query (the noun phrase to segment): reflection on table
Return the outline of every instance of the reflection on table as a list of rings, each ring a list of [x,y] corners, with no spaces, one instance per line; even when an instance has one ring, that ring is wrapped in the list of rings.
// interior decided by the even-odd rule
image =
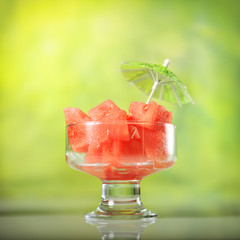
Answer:
[[[52,239],[63,240],[67,239],[76,240],[120,239],[139,239],[144,240],[177,239],[209,239],[217,240],[228,239],[240,239],[240,217],[236,216],[210,217],[186,217],[158,218],[158,220],[152,219],[140,221],[132,220],[112,220],[108,222],[101,220],[93,221],[86,223],[82,214],[63,214],[29,214],[7,215],[7,214],[0,216],[0,239],[10,239],[14,240],[18,239],[32,239],[47,240]]]
[[[140,239],[141,235],[141,234],[146,227],[157,222],[158,218],[147,218],[131,220],[115,220],[95,219],[90,219],[92,218],[84,220],[88,223],[97,227],[101,234],[103,240],[110,239],[136,239],[136,240]]]

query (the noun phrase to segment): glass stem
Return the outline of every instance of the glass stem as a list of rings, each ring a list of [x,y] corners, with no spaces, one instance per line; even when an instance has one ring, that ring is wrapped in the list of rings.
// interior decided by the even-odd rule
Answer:
[[[142,203],[140,197],[140,181],[136,180],[128,180],[130,181],[124,180],[126,181],[103,181],[102,188],[102,200],[98,208],[85,216],[86,219],[97,218],[108,219],[106,218],[119,219],[133,219],[142,218],[157,217],[157,214],[150,211],[145,208]]]
[[[103,181],[102,188],[102,201],[99,207],[99,210],[106,211],[111,214],[135,214],[135,213],[140,211],[144,208],[141,202],[140,195],[140,181],[134,180],[130,181]]]

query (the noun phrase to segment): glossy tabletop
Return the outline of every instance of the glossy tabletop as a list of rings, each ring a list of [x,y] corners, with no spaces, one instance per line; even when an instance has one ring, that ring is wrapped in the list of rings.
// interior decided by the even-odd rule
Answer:
[[[89,223],[86,223],[83,215],[77,214],[37,214],[29,214],[25,215],[21,214],[15,215],[13,214],[0,216],[0,233],[1,239],[141,239],[206,239],[240,239],[240,217],[183,217],[160,218],[140,221],[136,220],[128,220],[122,221],[116,220],[106,221],[93,221]]]

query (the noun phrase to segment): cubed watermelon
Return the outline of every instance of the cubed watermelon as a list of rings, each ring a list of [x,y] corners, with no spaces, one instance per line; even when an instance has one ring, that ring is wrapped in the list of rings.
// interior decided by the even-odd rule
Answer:
[[[158,105],[157,113],[156,122],[168,123],[172,123],[172,112],[170,112],[164,107],[160,105]]]
[[[154,172],[154,161],[147,159],[144,150],[144,144],[141,138],[136,140],[134,139],[128,142],[122,141],[114,141],[111,150],[111,154],[112,158],[111,161],[111,165],[107,167],[105,171],[105,175],[107,180],[140,180],[144,177]]]
[[[172,119],[172,113],[167,111],[163,106],[157,104],[156,102],[152,101],[148,104],[146,104],[142,102],[132,102],[129,107],[129,114],[128,118],[129,120],[133,120],[147,122],[156,122],[171,123]],[[142,126],[147,128],[151,128],[152,125],[146,124],[142,124]]]
[[[65,120],[65,121],[67,125],[81,123],[85,121],[89,121],[92,119],[89,116],[78,108],[71,108],[67,107],[69,108],[64,108]]]
[[[92,120],[97,121],[103,121],[126,120],[127,118],[127,113],[123,110],[118,107],[112,100],[107,100],[102,103],[91,109],[88,113]]]
[[[129,114],[132,118],[132,120],[142,121],[151,122],[155,122],[157,117],[158,111],[158,104],[155,102],[152,101],[148,104],[146,104],[142,102],[132,102],[129,107]]]
[[[145,154],[148,159],[154,160],[155,165],[157,165],[159,161],[160,162],[167,161],[168,157],[167,147],[166,142],[167,141],[166,136],[166,132],[164,128],[162,127],[154,131],[149,130],[147,129],[143,129],[143,131],[139,133],[143,133],[142,138],[143,136]]]
[[[91,119],[83,112],[78,108],[65,108],[64,111],[66,124],[69,125],[67,129],[68,133],[68,137],[72,150],[79,153],[87,151],[89,146],[89,140],[87,132],[84,124],[80,124],[86,121],[90,121]]]
[[[103,143],[101,147],[97,148],[89,148],[89,151],[86,153],[84,167],[83,166],[83,171],[84,171],[99,178],[99,179],[104,180],[105,178],[105,172],[108,167],[110,164],[109,148],[108,144]]]
[[[116,162],[119,163],[120,163],[126,166],[130,166],[137,165],[137,163],[141,163],[145,161],[146,159],[144,152],[143,143],[141,139],[132,139],[132,140],[128,142],[124,141],[115,140],[112,145],[111,154],[116,157]]]
[[[94,150],[90,151],[86,154],[85,161],[86,167],[83,167],[85,171],[100,178],[104,176],[104,180],[127,180],[136,179],[139,177],[138,173],[144,163],[146,159],[143,148],[141,140],[133,140],[128,142],[124,141],[116,140],[110,141],[112,142],[102,144],[102,147],[98,148],[98,150]],[[103,175],[97,172],[93,166],[98,163],[106,165],[103,170],[104,174]],[[88,166],[90,165],[92,164],[92,167]]]
[[[129,133],[127,123],[127,113],[123,110],[120,109],[114,102],[110,100],[107,100],[90,110],[89,111],[89,116],[90,116],[92,120],[96,121],[107,122],[104,124],[102,124],[98,126],[97,125],[91,128],[94,128],[94,135],[97,136],[99,135],[104,137],[99,138],[97,143],[95,142],[94,144],[100,144],[103,142],[107,141],[107,139],[117,139],[125,141],[129,141]]]
[[[172,113],[167,111],[164,107],[152,101],[148,104],[140,102],[132,102],[129,108],[129,115],[114,104],[111,100],[107,100],[89,111],[89,117],[78,108],[67,108],[64,110],[66,122],[68,125],[68,135],[72,150],[81,153],[86,152],[84,165],[79,165],[79,169],[97,177],[102,180],[139,180],[146,176],[162,169],[168,168],[172,166],[175,161],[168,161],[168,155],[166,139],[166,129],[162,123],[171,123],[172,119]],[[88,123],[83,125],[83,121],[88,121]],[[157,126],[155,122],[160,122]]]

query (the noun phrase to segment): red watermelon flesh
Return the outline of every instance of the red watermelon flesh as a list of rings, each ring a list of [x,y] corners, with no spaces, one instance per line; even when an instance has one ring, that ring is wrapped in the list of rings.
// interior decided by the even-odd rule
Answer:
[[[168,161],[168,156],[166,140],[166,131],[164,127],[156,128],[159,130],[150,130],[142,127],[138,127],[138,130],[140,138],[127,141],[114,140],[104,144],[99,148],[87,153],[86,158],[86,163],[94,163],[92,164],[101,163],[106,165],[101,168],[91,167],[85,167],[85,171],[103,180],[130,180],[137,179],[139,180],[146,176],[158,171],[171,167],[174,163],[174,161]]]
[[[148,161],[145,155],[144,150],[144,145],[142,141],[142,139],[134,139],[129,142],[117,141],[115,143],[115,152],[117,159],[116,157],[116,162],[118,169],[122,169],[118,173],[119,180],[124,177],[125,180],[137,179],[138,180],[142,179],[145,176],[151,174],[153,167],[152,161]]]
[[[148,104],[146,104],[142,102],[132,102],[129,107],[129,115],[128,119],[131,120],[143,121],[150,122],[158,122],[171,123],[172,119],[172,113],[167,111],[163,106],[159,105],[156,102],[152,101]],[[151,125],[149,126],[145,124],[145,125],[142,126],[144,127],[151,128]]]
[[[103,144],[101,147],[97,148],[90,148],[85,157],[85,165],[84,163],[83,171],[84,171],[92,175],[97,177],[102,180],[106,179],[105,178],[105,172],[108,167],[110,163],[109,154],[109,148],[108,144]]]
[[[146,168],[144,164],[146,160],[144,153],[142,142],[139,140],[133,140],[128,142],[124,141],[115,140],[106,144],[104,143],[97,151],[96,149],[88,152],[85,158],[85,164],[88,165],[84,167],[84,171],[101,179],[102,180],[123,180],[140,179],[144,176],[138,174],[142,168]],[[102,171],[104,174],[98,172],[94,166],[98,163],[104,164]]]
[[[127,113],[123,110],[120,109],[114,102],[110,100],[107,100],[90,110],[89,111],[89,116],[90,116],[92,120],[97,121],[105,122],[107,123],[96,128],[96,133],[93,135],[104,135],[109,139],[117,139],[125,141],[129,141],[129,133],[127,123]],[[99,144],[106,141],[106,138],[102,138],[104,139],[99,139]]]
[[[66,108],[65,111],[66,124],[71,124],[80,123],[84,121],[90,121],[87,125],[78,125],[68,126],[68,130],[69,140],[73,150],[80,153],[86,151],[85,161],[85,165],[79,169],[97,177],[102,180],[125,180],[142,179],[143,177],[163,169],[169,168],[173,165],[174,161],[167,161],[168,157],[166,141],[166,134],[165,127],[160,124],[156,127],[153,122],[163,122],[170,123],[172,119],[172,114],[163,107],[152,101],[148,104],[137,102],[132,102],[129,108],[129,116],[122,110],[114,104],[111,100],[107,100],[89,111],[90,118],[79,109],[71,108]],[[147,121],[148,123],[138,123],[135,121]],[[101,124],[94,122],[91,124],[91,120],[101,122]]]
[[[89,141],[90,146],[89,147],[91,151],[94,151],[94,149],[98,149],[104,147],[116,139],[120,139],[122,140],[129,141],[129,132],[127,124],[127,122],[119,121],[120,122],[114,121],[116,122],[102,122],[101,124],[95,123],[87,125],[86,128],[88,133]],[[137,136],[136,132],[135,135]]]
[[[84,121],[89,121],[91,120],[89,116],[78,108],[65,108],[64,111],[65,116],[65,120],[67,125],[80,123]]]
[[[106,100],[106,101],[91,109],[88,113],[92,120],[97,121],[104,121],[121,120],[126,120],[127,118],[127,113],[123,110],[118,107],[114,102],[110,100]]]
[[[143,143],[141,139],[140,140],[132,139],[132,140],[128,142],[124,141],[120,141],[116,140],[113,142],[111,151],[112,155],[116,157],[116,162],[122,164],[126,166],[136,166],[138,162],[139,163],[145,162],[146,158],[144,154],[144,152]]]
[[[145,153],[147,158],[153,160],[156,168],[159,162],[164,162],[168,160],[168,156],[167,145],[166,140],[167,142],[166,135],[166,131],[164,127],[159,127],[161,128],[155,128],[155,130],[154,131],[144,128],[146,129],[139,130],[139,132],[142,138],[143,138],[144,146]]]
[[[129,107],[129,115],[131,116],[132,120],[142,121],[151,122],[155,122],[157,117],[158,111],[158,105],[157,103],[152,101],[148,104],[146,104],[142,102],[132,102]]]
[[[110,142],[106,143],[102,143],[102,145],[97,148],[93,147],[92,148],[90,147],[85,157],[85,162],[83,170],[88,173],[99,178],[101,180],[105,180],[110,177],[109,176],[110,174],[111,173],[107,174],[109,169],[111,169],[111,162],[115,160],[113,156],[111,156],[110,149]]]
[[[172,121],[172,112],[166,111],[168,110],[164,107],[160,105],[158,105],[157,115],[156,120],[156,122],[171,123]]]
[[[83,112],[78,108],[65,108],[64,111],[66,124],[69,125],[67,129],[68,133],[68,138],[73,151],[78,152],[78,153],[85,152],[88,150],[89,142],[88,135],[86,131],[85,125],[81,124],[85,121],[90,121],[91,119]],[[71,127],[71,124],[75,124],[73,125]],[[76,124],[80,123],[79,124],[79,125]]]
[[[86,152],[88,151],[89,144],[88,140],[88,136],[87,136],[85,131],[82,126],[76,125],[71,125],[73,126],[69,126],[67,132],[68,130],[68,137],[72,150],[79,153]]]
[[[111,146],[108,151],[109,151],[108,156],[111,163],[104,171],[106,180],[127,180],[136,179],[137,175],[137,171],[136,166],[129,166],[125,165],[126,160],[127,158],[129,162],[134,156],[134,154],[137,154],[135,150],[135,152],[131,151],[129,151],[129,147],[125,147],[132,143],[130,142],[122,141],[118,140],[114,140],[111,144]],[[136,157],[135,160],[136,162]]]

